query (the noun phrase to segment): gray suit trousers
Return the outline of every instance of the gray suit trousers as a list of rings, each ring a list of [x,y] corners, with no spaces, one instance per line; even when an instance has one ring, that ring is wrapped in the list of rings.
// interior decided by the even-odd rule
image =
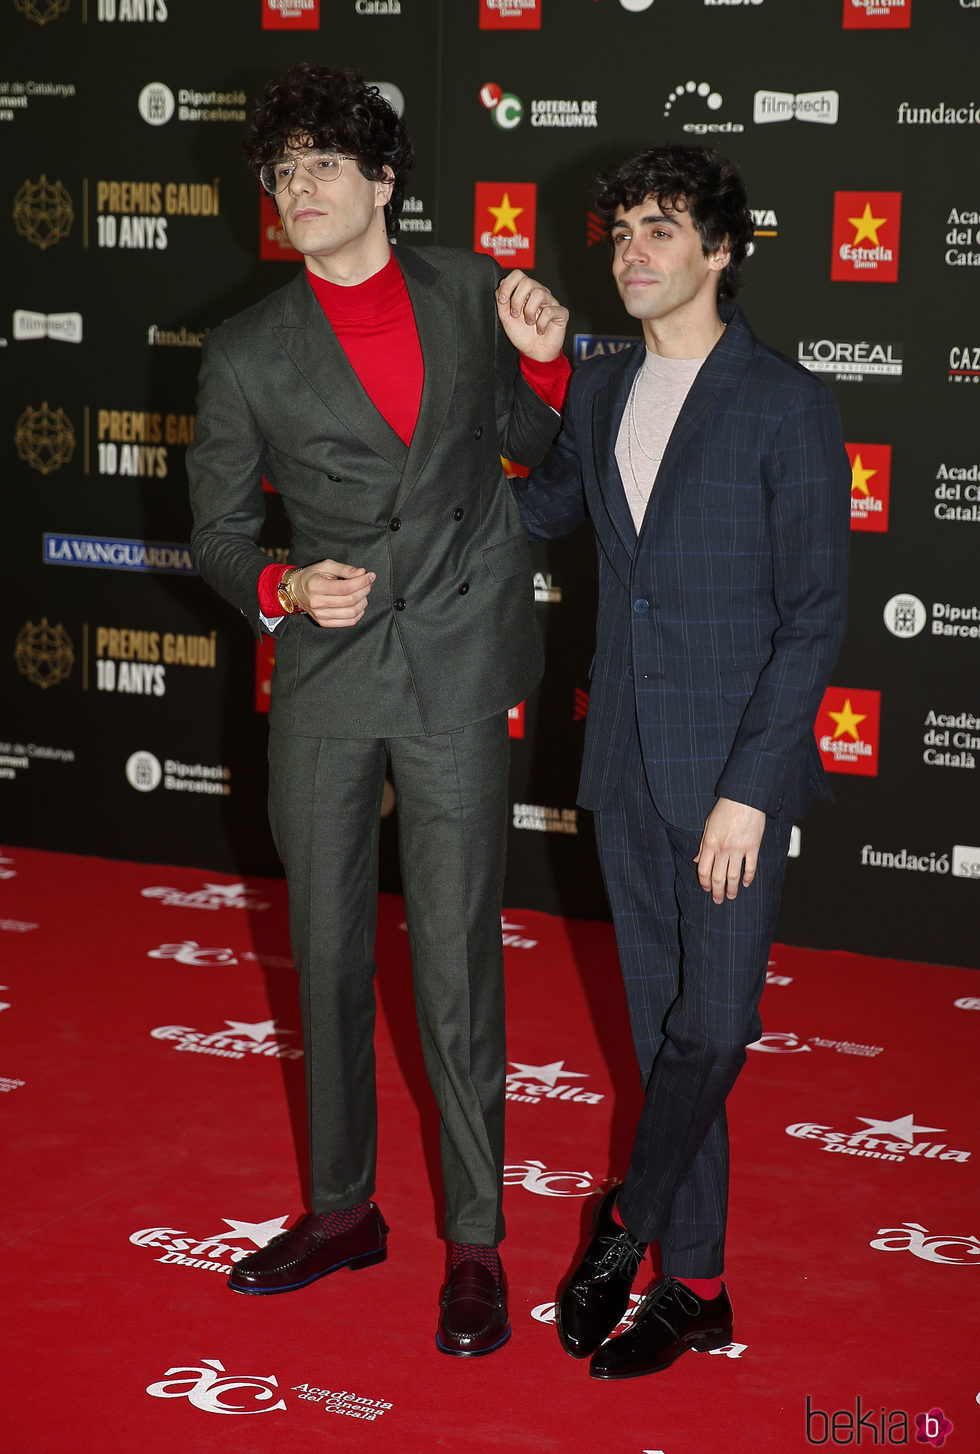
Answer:
[[[377,740],[293,735],[273,726],[270,736],[270,823],[288,880],[292,950],[299,973],[306,1074],[312,1211],[322,1214],[372,1197],[376,1185],[377,1107],[373,1038],[375,1024],[374,949],[377,909],[380,807],[388,764],[395,787],[398,831],[417,1018],[427,1073],[439,1110],[447,1238],[489,1245],[501,1240],[505,1071],[506,1067],[501,909],[507,831],[509,740],[505,714],[446,733]]]
[[[646,1094],[618,1207],[625,1224],[638,1240],[660,1243],[663,1273],[680,1277],[711,1278],[723,1273],[728,1191],[728,1138],[725,1102],[746,1059],[746,1047],[762,1034],[758,1011],[783,880],[791,826],[768,819],[754,883],[718,906],[700,886],[694,861],[702,833],[670,825],[658,814],[648,784],[635,734],[616,789],[595,819],[601,864],[612,911],[633,1036]]]

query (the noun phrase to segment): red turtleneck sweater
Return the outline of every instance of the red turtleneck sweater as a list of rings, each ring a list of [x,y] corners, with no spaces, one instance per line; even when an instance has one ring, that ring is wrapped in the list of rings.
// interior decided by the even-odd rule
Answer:
[[[356,375],[377,409],[406,445],[410,444],[418,416],[424,376],[424,365],[409,294],[393,251],[385,267],[361,284],[351,287],[335,285],[307,271],[307,278]],[[527,382],[547,405],[560,411],[571,372],[567,361],[561,353],[557,359],[545,364],[520,356],[520,367]],[[261,613],[270,619],[283,615],[276,592],[286,566],[269,565],[259,579],[258,594]]]

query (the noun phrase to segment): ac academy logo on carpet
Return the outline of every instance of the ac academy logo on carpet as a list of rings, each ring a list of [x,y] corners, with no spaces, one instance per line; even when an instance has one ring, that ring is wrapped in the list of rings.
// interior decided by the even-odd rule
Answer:
[[[858,1116],[857,1120],[864,1123],[865,1129],[852,1132],[837,1132],[830,1126],[807,1122],[786,1126],[786,1134],[796,1139],[819,1143],[826,1152],[897,1163],[903,1163],[913,1158],[963,1163],[970,1160],[972,1152],[951,1147],[947,1143],[915,1139],[919,1133],[940,1133],[946,1128],[916,1124],[912,1113],[891,1120]]]
[[[530,1159],[524,1162],[504,1166],[503,1183],[507,1186],[518,1186],[537,1195],[555,1198],[582,1198],[600,1189],[601,1180],[587,1171],[549,1170],[543,1161]]]
[[[888,529],[891,474],[891,446],[887,444],[869,444],[847,443],[845,446],[851,466],[851,529],[877,533],[886,533]]]
[[[877,1237],[868,1244],[878,1251],[907,1251],[919,1259],[938,1264],[980,1267],[980,1239],[973,1235],[937,1234],[931,1233],[921,1224],[906,1221],[901,1226],[878,1229]]]
[[[496,183],[476,182],[475,188],[474,231],[474,250],[491,255],[505,268],[514,267],[529,268],[534,266],[536,230],[536,183]]]
[[[880,692],[874,690],[832,687],[826,691],[815,721],[815,735],[824,768],[829,771],[865,776],[878,776],[880,721]]]
[[[167,1370],[163,1379],[147,1386],[146,1394],[163,1399],[186,1398],[192,1406],[205,1413],[240,1416],[289,1410],[285,1400],[276,1396],[282,1393],[277,1375],[228,1375],[221,1360],[203,1358],[198,1366],[174,1366]],[[312,1403],[322,1411],[373,1423],[395,1407],[390,1401],[362,1396],[346,1389],[335,1391],[305,1381],[291,1386],[289,1391],[298,1393],[300,1402]]]
[[[810,1036],[805,1042],[794,1032],[766,1031],[756,1042],[752,1042],[747,1048],[758,1051],[779,1054],[789,1054],[804,1053],[816,1048],[832,1049],[840,1053],[862,1056],[866,1058],[873,1058],[882,1053],[884,1047],[864,1043],[838,1040],[817,1036]]]

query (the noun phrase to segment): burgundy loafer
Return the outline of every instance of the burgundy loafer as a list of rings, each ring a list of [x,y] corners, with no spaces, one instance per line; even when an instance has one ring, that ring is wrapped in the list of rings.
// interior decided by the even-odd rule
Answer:
[[[257,1295],[267,1295],[299,1289],[344,1266],[356,1270],[383,1261],[386,1256],[386,1237],[389,1230],[376,1206],[372,1202],[370,1211],[355,1226],[333,1236],[325,1235],[321,1221],[314,1214],[306,1214],[292,1227],[275,1237],[266,1245],[238,1263],[228,1280],[228,1286],[235,1292]]]
[[[454,1356],[477,1356],[490,1353],[503,1345],[511,1335],[505,1291],[487,1268],[474,1260],[467,1260],[452,1270],[442,1300],[442,1307],[436,1339],[438,1350]]]

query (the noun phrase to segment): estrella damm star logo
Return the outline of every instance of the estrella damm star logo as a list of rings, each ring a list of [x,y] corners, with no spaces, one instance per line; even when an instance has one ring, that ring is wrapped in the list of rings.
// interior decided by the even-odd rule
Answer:
[[[851,529],[879,533],[887,533],[889,514],[891,464],[891,446],[887,444],[868,444],[846,443],[845,447],[851,464]]]
[[[827,771],[877,777],[878,769],[880,719],[880,693],[874,690],[833,687],[827,688],[815,724],[815,734],[823,765]]]
[[[901,192],[836,192],[835,196],[831,280],[838,281],[893,282],[898,281]]]
[[[843,29],[849,30],[866,29],[875,30],[911,28],[911,8],[912,0],[843,0]]]
[[[531,268],[534,264],[536,226],[536,183],[497,183],[477,182],[475,187],[474,250],[492,255],[505,267]]]

